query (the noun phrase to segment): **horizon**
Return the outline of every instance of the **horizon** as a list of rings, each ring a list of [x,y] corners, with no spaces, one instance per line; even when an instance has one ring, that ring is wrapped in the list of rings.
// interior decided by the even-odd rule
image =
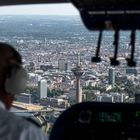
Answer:
[[[68,4],[42,4],[26,5],[10,6],[4,6],[0,7],[0,15],[12,15],[10,16],[15,15],[64,15],[68,16],[75,15],[79,15],[79,13],[77,9],[70,3]]]
[[[0,16],[10,16],[8,17],[17,16],[46,16],[50,17],[51,16],[51,17],[55,16],[62,17],[67,17],[65,16],[69,17],[73,16],[80,17],[80,15],[45,15],[33,14],[19,14],[21,15],[12,14],[14,15],[10,14],[12,15],[8,14],[2,15],[0,13]]]

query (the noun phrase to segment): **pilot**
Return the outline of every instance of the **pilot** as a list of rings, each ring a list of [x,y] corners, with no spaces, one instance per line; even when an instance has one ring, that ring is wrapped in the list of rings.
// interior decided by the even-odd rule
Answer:
[[[9,111],[11,107],[14,100],[15,96],[16,95],[24,91],[26,86],[27,77],[27,73],[26,72],[22,66],[22,59],[19,53],[11,46],[5,43],[0,43],[0,139],[3,140],[47,140],[47,135],[38,127],[34,124],[28,121],[21,117],[17,116],[10,112]]]

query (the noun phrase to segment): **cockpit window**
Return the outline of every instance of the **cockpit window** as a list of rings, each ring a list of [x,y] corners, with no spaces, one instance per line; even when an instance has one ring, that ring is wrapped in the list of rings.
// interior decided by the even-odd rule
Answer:
[[[94,56],[97,44],[99,32],[98,31],[94,32],[88,31],[84,26],[80,18],[78,11],[70,4],[54,4],[50,5],[41,5],[19,6],[0,7],[0,41],[10,43],[19,51],[23,58],[23,64],[27,71],[29,76],[27,88],[24,93],[16,97],[16,99],[11,110],[18,115],[29,116],[33,118],[41,124],[43,129],[49,133],[57,117],[66,109],[70,106],[79,102],[91,101],[96,102],[105,102],[120,103],[124,102],[129,103],[140,102],[140,88],[139,67],[135,68],[131,68],[127,67],[125,58],[129,56],[131,49],[129,43],[130,32],[121,32],[119,43],[119,53],[118,58],[121,63],[119,67],[111,67],[109,57],[112,57],[114,53],[113,38],[114,31],[103,32],[103,39],[101,43],[101,50],[100,54],[102,61],[101,63],[91,63],[91,57]],[[139,43],[137,40],[137,50],[136,52],[137,66],[139,66]],[[138,31],[136,35],[140,35]]]

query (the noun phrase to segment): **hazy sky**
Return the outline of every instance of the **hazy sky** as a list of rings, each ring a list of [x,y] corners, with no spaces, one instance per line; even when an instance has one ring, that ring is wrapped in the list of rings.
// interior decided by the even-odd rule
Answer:
[[[77,9],[71,4],[39,4],[41,5],[37,4],[39,5],[30,5],[14,6],[6,6],[0,7],[0,15],[36,15],[34,14],[43,15],[78,15],[79,13]]]

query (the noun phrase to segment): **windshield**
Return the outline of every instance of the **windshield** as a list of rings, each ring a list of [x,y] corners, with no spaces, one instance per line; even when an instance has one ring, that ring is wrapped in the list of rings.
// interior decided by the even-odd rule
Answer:
[[[136,42],[137,48],[135,56],[137,60],[137,68],[131,68],[127,67],[125,58],[130,56],[130,32],[121,32],[119,44],[120,45],[118,59],[121,63],[119,67],[111,67],[109,57],[114,56],[113,36],[114,32],[103,32],[103,37],[100,54],[102,61],[101,63],[92,63],[90,58],[94,56],[96,49],[98,36],[99,32],[89,32],[84,26],[77,11],[72,5],[68,4],[60,5],[59,3],[54,5],[47,5],[48,7],[41,5],[28,6],[6,7],[2,7],[0,13],[0,41],[7,42],[15,47],[23,57],[23,64],[27,71],[29,76],[27,88],[24,93],[16,97],[16,100],[13,104],[11,111],[19,115],[33,117],[42,124],[43,130],[49,133],[57,117],[66,109],[70,106],[79,102],[83,102],[87,101],[120,103],[125,102],[129,103],[140,102],[140,97],[139,62],[139,41]],[[139,37],[139,32],[137,32],[137,37]]]

